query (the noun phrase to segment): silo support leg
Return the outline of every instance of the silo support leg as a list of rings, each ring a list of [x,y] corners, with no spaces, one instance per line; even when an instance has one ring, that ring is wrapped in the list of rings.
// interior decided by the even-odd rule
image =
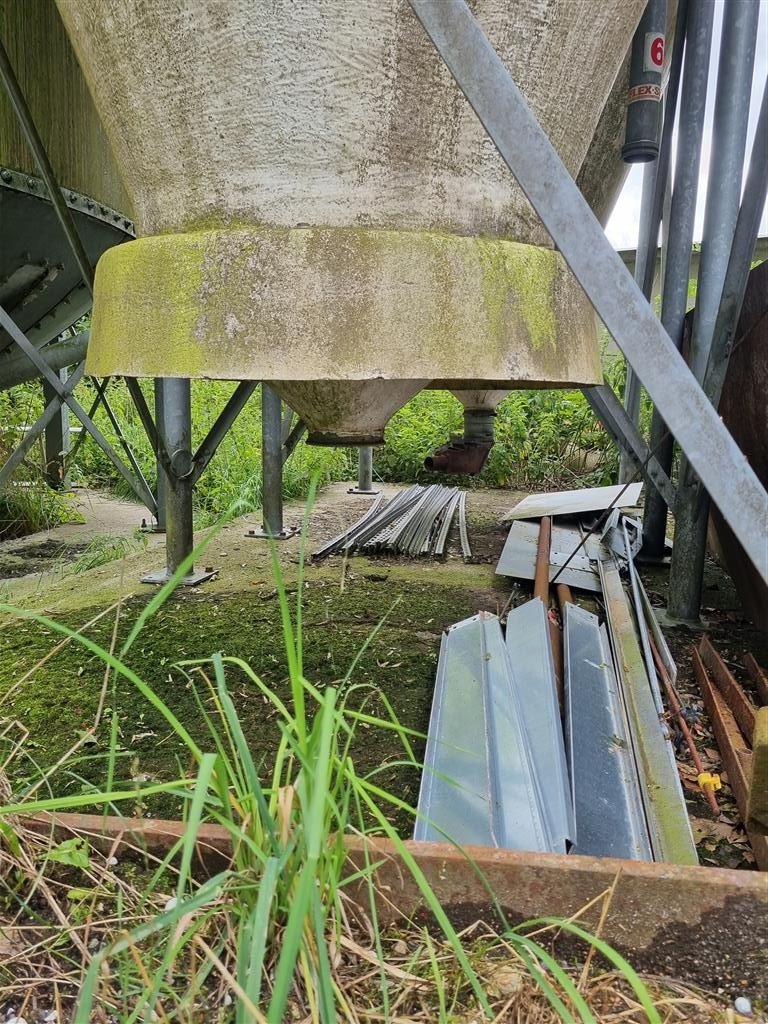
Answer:
[[[262,528],[248,530],[245,536],[256,539],[263,538],[276,540],[287,539],[297,531],[290,529],[286,529],[283,523],[283,430],[282,405],[280,397],[270,385],[262,382]]]
[[[55,489],[66,489],[69,485],[66,462],[66,457],[70,448],[70,437],[69,416],[67,406],[61,403],[57,412],[46,426],[44,437],[45,467],[45,478],[49,486]],[[42,381],[44,402],[47,406],[56,399],[57,393],[46,381]],[[56,371],[63,385],[67,383],[67,370]]]
[[[168,461],[165,488],[166,567],[143,578],[141,582],[162,583],[170,579],[191,556],[194,549],[193,514],[194,464],[191,447],[191,385],[187,378],[158,378],[155,386],[160,392],[160,406],[162,421],[156,424],[159,435],[163,439]],[[214,573],[196,571],[191,563],[179,582],[184,585],[196,585],[210,579]]]
[[[358,482],[357,486],[349,489],[348,493],[352,494],[372,496],[378,494],[380,490],[373,487],[373,448],[370,446],[364,446],[359,448],[358,453]]]

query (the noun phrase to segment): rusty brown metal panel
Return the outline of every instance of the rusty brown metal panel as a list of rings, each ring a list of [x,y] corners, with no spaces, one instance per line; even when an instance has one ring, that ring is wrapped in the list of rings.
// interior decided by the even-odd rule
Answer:
[[[765,953],[755,938],[764,933],[768,904],[768,876],[756,872],[556,854],[534,854],[480,847],[467,848],[468,858],[448,844],[406,842],[406,846],[457,927],[481,920],[498,924],[489,889],[511,925],[536,916],[572,916],[616,883],[609,911],[603,924],[601,936],[629,958],[634,967],[715,988],[740,991],[745,983],[753,997],[768,997],[768,976]],[[117,842],[127,842],[161,856],[183,834],[184,822],[126,819],[96,815],[37,815],[24,824],[43,834],[65,835],[74,831],[89,833],[95,843],[110,847]],[[395,845],[385,840],[368,841],[370,861],[381,861],[376,878],[380,919],[385,924],[404,918],[429,921],[420,890]],[[198,853],[206,871],[218,870],[231,851],[230,835],[221,826],[203,825],[199,833]],[[369,894],[365,882],[359,880],[345,890],[363,914],[369,913]],[[349,836],[346,840],[351,870],[364,865],[364,840]],[[601,909],[599,902],[582,917],[587,927],[596,928]]]
[[[744,665],[756,688],[759,702],[763,706],[768,706],[768,674],[758,663],[754,656],[749,652],[744,658]]]
[[[751,771],[751,753],[748,749],[735,720],[725,700],[710,680],[698,651],[694,649],[692,653],[694,671],[699,684],[705,708],[710,719],[717,744],[742,820],[746,823],[749,787]],[[768,872],[768,837],[747,831],[756,862],[762,872]],[[768,892],[768,877],[765,883]]]
[[[755,723],[755,709],[717,651],[716,651],[707,635],[702,638],[699,648],[699,653],[712,681],[723,696],[747,743],[751,745]]]

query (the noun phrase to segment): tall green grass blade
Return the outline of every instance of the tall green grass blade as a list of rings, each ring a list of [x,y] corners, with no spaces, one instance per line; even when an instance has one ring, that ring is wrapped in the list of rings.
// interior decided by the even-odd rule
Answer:
[[[586,1002],[570,978],[553,956],[539,944],[526,936],[522,936],[515,932],[511,932],[506,937],[518,950],[523,947],[546,966],[580,1015],[583,1024],[597,1024],[595,1017],[591,1012]],[[549,983],[543,990],[552,1003]],[[562,1004],[558,998],[558,1002],[551,1005],[560,1013]]]
[[[647,988],[627,960],[606,942],[570,921],[547,917],[526,921],[514,930],[519,933],[522,929],[547,925],[559,928],[577,936],[600,952],[627,980],[642,1006],[648,1020],[649,1024],[661,1024],[661,1019],[650,995]]]
[[[241,930],[241,940],[238,945],[238,964],[237,979],[241,987],[255,1005],[259,1005],[261,1001],[262,980],[265,968],[265,957],[281,864],[277,857],[270,857],[265,863],[263,872],[260,879],[256,904],[245,920]],[[245,1015],[245,1009],[239,1006],[237,1017],[238,1024],[251,1024]]]

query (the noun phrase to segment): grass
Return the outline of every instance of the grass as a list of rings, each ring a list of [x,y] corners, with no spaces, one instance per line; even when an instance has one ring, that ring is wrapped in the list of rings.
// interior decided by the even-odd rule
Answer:
[[[7,793],[0,814],[0,935],[8,950],[0,968],[0,993],[16,1005],[56,1008],[59,1021],[139,1021],[326,1022],[504,1020],[503,1014],[534,1005],[541,1021],[661,1020],[658,999],[614,951],[571,921],[539,921],[493,931],[479,926],[459,935],[390,820],[393,807],[414,817],[414,808],[382,784],[379,765],[360,772],[351,753],[358,730],[385,731],[396,739],[402,761],[419,768],[414,742],[423,738],[402,724],[386,700],[373,713],[356,699],[355,671],[374,630],[336,685],[318,688],[307,679],[302,558],[298,565],[295,603],[286,587],[275,551],[273,565],[288,681],[288,693],[280,697],[251,665],[234,655],[179,659],[178,666],[196,703],[202,730],[194,736],[180,719],[173,700],[166,700],[131,667],[145,631],[170,597],[186,566],[140,611],[121,644],[114,628],[110,644],[104,646],[36,613],[4,608],[97,658],[103,669],[102,699],[95,720],[52,767]],[[153,798],[159,792],[180,800],[185,834],[162,860],[124,849],[103,851],[85,841],[30,836],[19,815],[99,807],[112,814]],[[106,709],[119,679],[133,690],[134,698],[162,720],[179,745],[175,778],[159,782],[126,778],[118,750],[119,721]],[[379,921],[374,853],[357,869],[348,860],[344,835],[387,837],[412,875],[433,918],[434,930]],[[233,696],[233,677],[257,693],[276,718],[280,739],[269,768],[254,757]],[[110,728],[98,784],[81,778],[81,791],[53,797],[57,773],[74,770],[103,715]],[[204,822],[218,823],[231,836],[232,856],[212,878],[196,871],[195,837]],[[569,929],[600,955],[582,957],[578,974],[564,968],[549,947],[553,935]],[[15,760],[27,757],[24,730],[9,724],[5,731],[2,769],[15,779]],[[366,913],[354,916],[350,883],[367,890]],[[676,1007],[690,1008],[698,997],[686,991]]]

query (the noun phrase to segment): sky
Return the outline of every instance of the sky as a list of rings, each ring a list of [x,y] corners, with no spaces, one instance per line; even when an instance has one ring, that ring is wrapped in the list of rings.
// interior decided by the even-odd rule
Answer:
[[[613,246],[618,249],[635,249],[637,242],[643,164],[635,164],[631,168],[622,191],[606,228],[606,233]],[[701,240],[712,136],[712,127],[718,59],[722,24],[723,2],[718,0],[716,6],[708,92],[702,148],[702,155],[694,233],[694,241]],[[768,0],[759,0],[760,11],[747,142],[747,154],[750,153],[764,84],[768,73]],[[768,206],[759,230],[761,236],[768,234]]]

